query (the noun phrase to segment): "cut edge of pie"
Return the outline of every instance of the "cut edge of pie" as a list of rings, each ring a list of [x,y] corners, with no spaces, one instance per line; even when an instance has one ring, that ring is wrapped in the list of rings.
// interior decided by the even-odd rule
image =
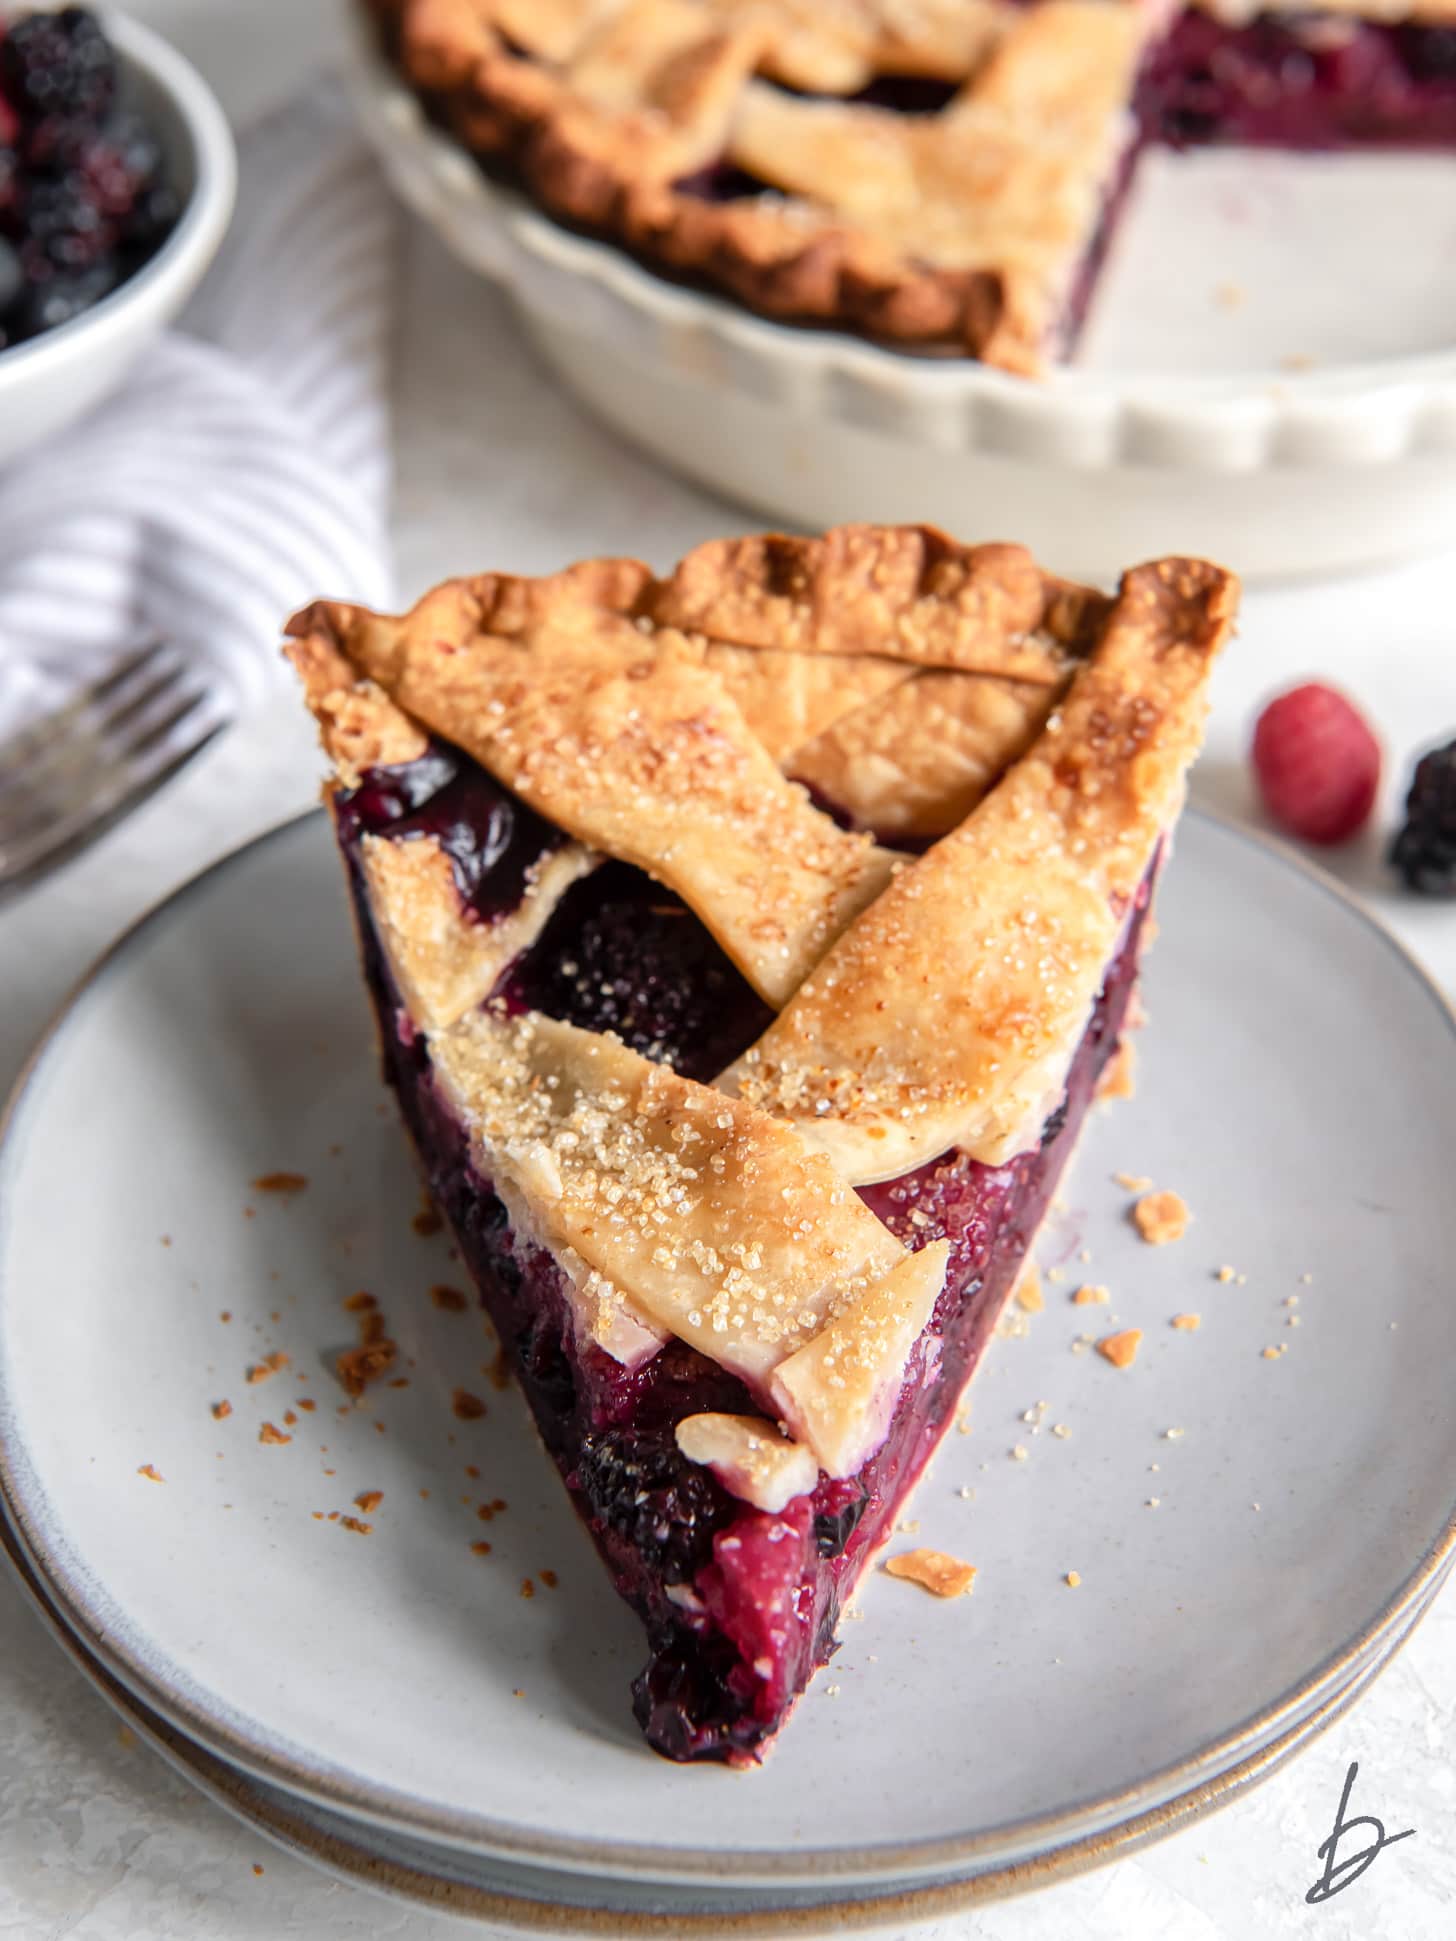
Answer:
[[[1456,145],[1456,0],[1322,0],[1313,9],[1226,0],[926,0],[912,7],[886,0],[365,0],[390,57],[425,106],[491,174],[523,187],[556,220],[618,244],[659,273],[721,291],[769,319],[840,327],[898,347],[960,354],[1027,375],[1071,348],[1141,148],[1160,141],[1177,148],[1222,139],[1299,149],[1387,143]]]
[[[634,1692],[651,1744],[674,1757],[758,1758],[833,1643],[837,1616],[941,1437],[1023,1262],[1102,1074],[1129,1025],[1143,925],[1201,733],[1208,672],[1232,625],[1237,583],[1219,567],[1176,558],[1133,569],[1112,598],[1047,577],[1020,547],[964,547],[928,527],[847,527],[812,540],[769,536],[702,546],[663,580],[635,561],[596,561],[535,581],[494,574],[445,583],[400,618],[322,602],[294,618],[289,646],[335,771],[326,791],[343,851],[389,1084],[550,1450],[619,1587],[647,1622],[652,1656]],[[909,823],[890,813],[898,773],[915,808]]]

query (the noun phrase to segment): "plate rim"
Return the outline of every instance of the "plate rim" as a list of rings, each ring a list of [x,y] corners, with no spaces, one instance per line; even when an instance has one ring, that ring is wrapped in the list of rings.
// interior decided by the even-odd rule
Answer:
[[[993,1866],[965,1877],[892,1885],[884,1894],[789,1907],[745,1908],[742,1912],[629,1911],[540,1901],[502,1889],[469,1884],[369,1852],[366,1821],[355,1821],[361,1836],[357,1842],[289,1814],[285,1802],[257,1794],[257,1781],[153,1711],[90,1652],[52,1602],[4,1520],[0,1517],[0,1561],[32,1612],[94,1691],[167,1765],[230,1817],[331,1877],[396,1901],[505,1926],[512,1935],[595,1936],[615,1941],[783,1941],[867,1930],[883,1933],[888,1919],[925,1921],[1042,1890],[1131,1855],[1208,1817],[1272,1776],[1353,1709],[1385,1667],[1385,1657],[1358,1670],[1336,1691],[1266,1746],[1254,1750],[1215,1780],[1192,1788],[1107,1834],[1083,1835],[1027,1862]],[[1446,1570],[1429,1585],[1386,1657],[1402,1648],[1440,1595]],[[586,1876],[610,1891],[613,1877]]]
[[[344,1817],[424,1835],[444,1845],[569,1872],[665,1883],[686,1880],[734,1885],[911,1882],[979,1864],[1034,1868],[1074,1840],[1093,1840],[1112,1853],[1123,1830],[1184,1794],[1220,1787],[1222,1776],[1282,1737],[1359,1676],[1373,1677],[1410,1633],[1401,1621],[1423,1610],[1456,1557],[1456,1476],[1451,1509],[1400,1586],[1363,1628],[1266,1707],[1133,1786],[1053,1813],[969,1834],[864,1847],[761,1851],[588,1841],[512,1824],[494,1816],[435,1810],[392,1790],[300,1766],[285,1750],[252,1744],[185,1697],[162,1687],[127,1641],[100,1628],[25,1507],[0,1408],[0,1514],[61,1619],[83,1650],[140,1702],[223,1763]],[[143,937],[218,876],[270,845],[325,820],[325,811],[315,806],[243,841],[158,899],[117,937],[63,999],[27,1058],[0,1113],[0,1187],[13,1160],[25,1101],[72,1018]],[[1369,930],[1433,1004],[1456,1040],[1456,1006],[1400,938],[1356,895],[1289,845],[1207,809],[1191,806],[1185,813],[1248,848],[1265,851]]]

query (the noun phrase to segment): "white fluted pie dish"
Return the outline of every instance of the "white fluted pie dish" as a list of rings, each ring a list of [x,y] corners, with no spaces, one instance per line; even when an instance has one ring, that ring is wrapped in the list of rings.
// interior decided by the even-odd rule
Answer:
[[[349,70],[360,117],[397,190],[463,260],[509,287],[525,327],[565,384],[614,429],[699,482],[791,524],[913,519],[1016,532],[1061,572],[1105,578],[1126,558],[1185,551],[1229,559],[1245,576],[1291,576],[1363,568],[1445,545],[1456,523],[1456,218],[1449,157],[1374,154],[1321,157],[1238,150],[1146,157],[1075,365],[1029,381],[969,360],[918,358],[825,331],[785,327],[652,274],[617,248],[570,233],[485,176],[465,151],[433,125],[357,23]]]

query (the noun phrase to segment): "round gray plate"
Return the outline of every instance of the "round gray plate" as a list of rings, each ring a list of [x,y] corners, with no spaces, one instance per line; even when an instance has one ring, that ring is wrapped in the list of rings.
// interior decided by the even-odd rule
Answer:
[[[0,1522],[0,1554],[75,1665],[124,1719],[175,1769],[217,1804],[275,1843],[337,1877],[374,1891],[490,1924],[492,1934],[619,1937],[621,1941],[774,1941],[859,1931],[901,1936],[906,1922],[920,1923],[996,1898],[1024,1893],[1099,1865],[1167,1835],[1264,1779],[1344,1714],[1380,1669],[1378,1660],[1353,1675],[1344,1687],[1264,1748],[1202,1787],[1119,1826],[1110,1836],[1070,1841],[1029,1863],[842,1899],[845,1889],[692,1889],[523,1866],[370,1826],[252,1778],[196,1745],[153,1712],[100,1666],[58,1614],[8,1530]],[[1390,1647],[1401,1644],[1441,1587],[1439,1576],[1405,1618]]]
[[[431,1305],[430,1283],[460,1278],[443,1245],[411,1230],[418,1190],[377,1066],[326,823],[312,817],[241,853],[182,892],[115,950],[58,1025],[18,1095],[0,1162],[0,1475],[9,1515],[48,1594],[93,1655],[148,1706],[236,1767],[351,1818],[526,1864],[722,1889],[883,1885],[1013,1864],[1133,1823],[1271,1747],[1385,1657],[1449,1554],[1456,1488],[1448,1155],[1456,1146],[1456,1035],[1449,1012],[1397,947],[1332,888],[1280,852],[1191,816],[1163,897],[1139,1096],[1092,1124],[1041,1262],[1064,1264],[1024,1337],[996,1343],[974,1392],[970,1433],[951,1436],[913,1504],[916,1534],[979,1565],[975,1595],[946,1605],[876,1573],[839,1654],[760,1773],[672,1768],[643,1750],[626,1696],[642,1647],[526,1426],[518,1398],[491,1389],[482,1322]],[[354,1329],[342,1301],[364,1287],[382,1302],[411,1384],[345,1409],[329,1368]],[[1177,1246],[1146,1248],[1129,1227],[1120,1170],[1182,1191],[1196,1219]],[[1076,1341],[1120,1324],[1146,1331],[1137,1365],[1120,1373]],[[381,1488],[368,1537],[326,1519]],[[306,1174],[296,1197],[256,1193],[259,1174]],[[244,1370],[276,1347],[291,1364],[257,1386]],[[481,1422],[451,1413],[457,1386],[489,1401]],[[1109,1286],[1110,1306],[1071,1305],[1081,1279]],[[481,1498],[510,1505],[482,1526]],[[265,1420],[293,1440],[259,1442]]]

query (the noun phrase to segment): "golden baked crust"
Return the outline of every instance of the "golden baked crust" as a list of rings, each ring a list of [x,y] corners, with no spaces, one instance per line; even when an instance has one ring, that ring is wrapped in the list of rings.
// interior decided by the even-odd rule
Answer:
[[[782,1004],[836,936],[888,882],[895,860],[812,805],[798,782],[827,795],[853,828],[916,836],[947,831],[1020,752],[1106,617],[1105,597],[1044,575],[1021,546],[963,546],[932,527],[844,526],[815,539],[770,535],[700,546],[661,581],[634,559],[592,560],[540,579],[491,573],[444,583],[397,619],[324,601],[294,617],[290,650],[344,787],[374,763],[410,760],[426,746],[420,722],[459,745],[538,811],[587,846],[636,863],[679,892],[769,1003]],[[434,924],[440,937],[455,923],[455,956],[484,964],[480,939],[461,929],[440,870],[442,902]],[[412,860],[410,894],[418,903],[428,871]]]
[[[964,818],[1008,767],[1032,744],[1064,690],[1065,682],[1048,686],[984,675],[928,670],[840,716],[818,735],[791,750],[787,772],[826,799],[846,806],[855,823],[889,839],[939,836]]]
[[[1129,572],[1099,644],[1075,677],[1038,741],[959,827],[898,874],[823,959],[767,1031],[722,1081],[771,1113],[791,1120],[855,1183],[895,1177],[955,1146],[996,1165],[1029,1146],[1056,1103],[1129,907],[1181,805],[1186,773],[1201,739],[1208,673],[1232,625],[1235,585],[1223,570],[1199,562],[1165,561]]]
[[[1135,897],[1176,814],[1201,729],[1207,673],[1231,626],[1237,584],[1217,566],[1175,558],[1132,570],[1114,598],[1048,578],[1018,546],[963,547],[930,528],[845,527],[813,540],[767,536],[700,547],[664,579],[634,560],[596,560],[538,580],[495,574],[446,582],[400,618],[324,603],[294,618],[289,646],[344,791],[377,764],[412,760],[429,747],[425,726],[465,751],[573,840],[544,852],[517,910],[484,924],[461,903],[448,855],[432,837],[361,836],[357,856],[377,935],[437,1075],[518,1227],[553,1250],[571,1283],[577,1327],[629,1364],[673,1333],[735,1372],[791,1429],[794,1444],[762,1443],[752,1422],[716,1417],[689,1432],[694,1451],[750,1500],[801,1487],[812,1462],[833,1476],[853,1473],[876,1445],[946,1274],[943,1244],[908,1253],[852,1189],[959,1147],[992,1164],[1034,1145],[1065,1088],[1067,1070]],[[716,1088],[693,1082],[604,1035],[488,1002],[500,973],[601,853],[630,862],[674,888],[781,1014]],[[846,831],[791,776],[875,833],[940,837],[913,859]]]
[[[451,654],[482,636],[528,644],[544,634],[632,648],[629,625],[638,633],[637,656],[662,654],[712,673],[764,748],[793,777],[824,790],[853,824],[895,834],[944,834],[968,810],[980,775],[988,786],[1023,749],[1045,695],[1059,691],[1106,621],[1107,596],[1044,574],[1020,546],[963,546],[935,528],[848,526],[815,538],[770,535],[700,546],[661,581],[641,561],[593,560],[540,579],[491,573],[444,584],[398,619],[325,602],[306,609],[290,623],[290,649],[341,781],[350,787],[371,764],[412,759],[425,745],[419,725],[393,701],[408,662]],[[877,821],[893,785],[883,764],[895,763],[916,804]],[[918,697],[878,713],[897,689],[913,681]],[[860,761],[872,740],[880,765],[870,770]],[[934,716],[934,736],[915,731]],[[842,722],[843,734],[817,745]]]
[[[1045,628],[1048,608],[1062,589],[1043,574],[1026,548],[1008,544],[966,546],[932,527],[846,525],[815,539],[771,534],[707,543],[689,554],[644,603],[654,621],[750,647],[779,649],[797,654],[878,655],[914,666],[957,669],[1056,685],[1065,670],[1065,649]]]
[[[306,626],[326,629],[362,679],[379,683],[403,709],[464,749],[538,813],[583,842],[646,870],[683,896],[756,989],[771,1003],[783,1002],[832,940],[889,879],[895,860],[865,836],[844,832],[783,777],[723,685],[669,629],[645,637],[627,617],[604,608],[566,608],[562,625],[550,613],[515,634],[492,633],[470,582],[440,587],[402,625],[354,610],[314,610]]]
[[[794,1497],[811,1492],[818,1482],[818,1463],[808,1448],[785,1437],[776,1426],[763,1418],[711,1412],[686,1417],[676,1425],[675,1438],[679,1450],[691,1461],[710,1466],[733,1494],[767,1512],[780,1513]]]
[[[506,1018],[487,1007],[429,1038],[436,1080],[469,1131],[484,1175],[524,1196],[534,1224],[555,1250],[570,1248],[643,1314],[759,1388],[801,1364],[799,1351],[822,1342],[866,1385],[896,1379],[945,1279],[945,1244],[910,1255],[792,1126],[655,1063],[615,1039],[532,1013]],[[837,1384],[811,1378],[795,1383],[793,1423],[831,1475],[848,1473],[834,1459],[851,1445]],[[899,1363],[888,1370],[879,1336],[898,1325]],[[921,1317],[905,1335],[905,1315]]]
[[[1100,215],[1104,193],[1130,134],[1126,102],[1153,11],[1116,0],[1048,0],[1032,10],[979,0],[642,0],[369,0],[393,56],[411,84],[485,164],[520,181],[558,218],[616,239],[646,259],[717,285],[770,317],[837,322],[894,342],[955,349],[1019,371],[1037,368]],[[916,116],[845,100],[885,73],[940,81],[955,91],[943,112]],[[770,192],[717,202],[682,185],[719,162],[748,171]]]

